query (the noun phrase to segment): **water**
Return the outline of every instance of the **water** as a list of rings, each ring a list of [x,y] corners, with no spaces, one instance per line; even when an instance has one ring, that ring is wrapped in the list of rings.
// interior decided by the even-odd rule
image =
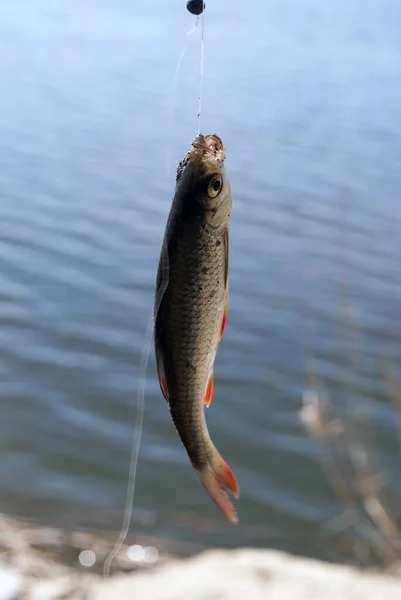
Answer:
[[[401,6],[394,0],[323,3],[318,0],[255,2],[251,7],[237,0],[208,3],[206,21],[202,129],[223,137],[234,198],[231,226],[230,310],[225,335],[217,356],[215,394],[207,415],[211,435],[237,475],[242,490],[239,527],[226,524],[199,483],[176,436],[157,383],[153,353],[148,373],[144,435],[140,453],[134,518],[140,525],[180,539],[232,546],[240,544],[271,545],[332,557],[337,553],[323,537],[325,523],[342,511],[322,470],[317,446],[309,438],[298,417],[312,367],[322,377],[334,411],[371,417],[373,434],[367,445],[389,477],[385,495],[394,516],[400,518],[400,459],[394,413],[381,377],[386,357],[400,361],[400,300],[401,79]],[[0,432],[0,509],[48,522],[119,529],[124,501],[134,418],[136,377],[147,321],[152,307],[156,267],[174,183],[174,169],[196,132],[200,29],[188,39],[188,51],[181,65],[171,127],[173,72],[187,32],[195,23],[182,2],[72,1],[65,6],[43,0],[17,0],[2,5],[0,20],[0,71],[4,89],[0,97],[0,278],[0,388],[2,402]],[[165,166],[169,147],[172,158],[168,170]]]

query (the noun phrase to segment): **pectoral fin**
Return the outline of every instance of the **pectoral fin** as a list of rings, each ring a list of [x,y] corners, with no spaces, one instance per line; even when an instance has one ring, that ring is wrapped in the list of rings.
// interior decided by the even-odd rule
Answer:
[[[205,395],[204,402],[207,407],[209,406],[212,399],[214,384],[214,377],[213,370],[209,376],[208,381],[209,382],[207,382]]]
[[[229,232],[228,227],[227,227],[224,233],[223,244],[224,244],[225,256],[225,287],[227,291],[228,289],[228,281],[229,259]]]
[[[219,341],[222,339],[226,323],[228,310],[228,295],[227,293],[227,297],[224,310],[221,326],[219,337]]]

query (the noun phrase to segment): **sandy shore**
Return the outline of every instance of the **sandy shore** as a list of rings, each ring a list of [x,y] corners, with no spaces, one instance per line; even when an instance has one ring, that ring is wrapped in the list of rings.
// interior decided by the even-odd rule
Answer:
[[[282,552],[247,548],[232,550],[207,550],[186,558],[179,557],[173,542],[146,538],[138,539],[134,547],[125,546],[116,558],[112,578],[104,580],[101,574],[101,566],[110,548],[110,540],[102,536],[84,532],[68,533],[51,528],[35,527],[3,516],[0,520],[1,529],[0,544],[0,600],[126,600],[132,598],[136,600],[245,600],[286,600],[352,600],[371,598],[375,600],[395,600],[401,598],[401,578],[377,572],[363,571],[353,567],[333,565],[314,560],[298,558]]]

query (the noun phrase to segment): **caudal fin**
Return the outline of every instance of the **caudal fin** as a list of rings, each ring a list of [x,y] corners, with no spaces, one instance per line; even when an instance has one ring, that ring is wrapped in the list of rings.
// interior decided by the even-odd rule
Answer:
[[[238,483],[233,473],[228,465],[216,450],[216,455],[206,467],[198,471],[201,481],[216,504],[229,520],[234,523],[238,523],[238,517],[236,511],[227,494],[226,489],[230,491],[235,498],[239,498],[240,491]]]

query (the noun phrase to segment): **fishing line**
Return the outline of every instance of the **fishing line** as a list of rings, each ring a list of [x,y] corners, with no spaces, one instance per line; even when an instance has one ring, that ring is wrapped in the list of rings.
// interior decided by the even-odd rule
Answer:
[[[200,135],[202,100],[204,61],[204,33],[205,29],[204,18],[205,11],[203,11],[201,17],[197,16],[195,24],[186,34],[183,48],[175,66],[170,105],[170,114],[169,121],[170,125],[169,138],[169,143],[166,158],[166,170],[169,174],[171,170],[171,161],[174,133],[174,123],[177,89],[179,76],[181,65],[187,51],[189,37],[196,32],[199,22],[200,17],[201,19],[201,31],[200,54],[200,68],[199,79],[198,100],[197,123],[197,134]]]
[[[138,382],[136,408],[136,415],[134,427],[134,433],[131,451],[129,469],[129,474],[123,522],[119,536],[113,548],[104,563],[103,576],[109,578],[111,564],[121,549],[124,542],[128,534],[132,515],[136,478],[140,445],[142,435],[144,414],[144,397],[147,367],[150,351],[150,345],[153,329],[153,320],[151,316],[148,322],[145,338],[145,342],[142,350],[138,378]]]
[[[119,536],[113,548],[105,560],[103,571],[103,577],[107,579],[110,575],[110,568],[113,561],[121,549],[129,532],[130,524],[132,515],[137,471],[139,454],[143,428],[145,399],[146,374],[148,365],[154,328],[154,321],[160,307],[161,301],[168,284],[169,276],[169,261],[166,240],[163,240],[161,263],[161,284],[156,297],[155,303],[154,312],[149,319],[145,336],[145,341],[142,349],[138,377],[138,382],[136,400],[136,415],[135,419],[133,440],[131,450],[129,468],[129,473],[126,498],[123,521]]]
[[[198,112],[197,119],[198,117],[197,130],[197,134],[200,135],[201,119],[202,96],[203,80],[204,56],[204,16],[205,12],[203,11],[201,16],[202,22],[201,38],[200,59],[200,77],[198,97]]]
[[[187,51],[189,37],[196,31],[199,21],[199,17],[197,17],[194,27],[189,30],[186,34],[184,44],[180,55],[175,66],[170,103],[170,115],[169,119],[170,125],[168,150],[166,156],[166,170],[169,174],[171,170],[171,161],[174,133],[174,122],[176,101],[176,97],[180,68]]]

